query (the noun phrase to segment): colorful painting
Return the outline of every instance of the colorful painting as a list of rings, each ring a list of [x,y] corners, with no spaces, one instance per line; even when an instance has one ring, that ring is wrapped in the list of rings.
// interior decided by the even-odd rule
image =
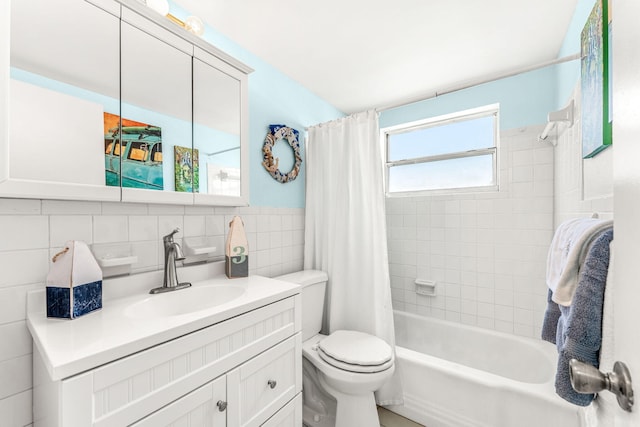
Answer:
[[[144,123],[126,119],[122,119],[122,125],[118,115],[104,113],[105,166],[106,182],[108,186],[116,186],[160,190],[164,189],[163,172],[162,145],[161,128]]]
[[[199,192],[199,150],[186,147],[174,146],[175,162],[174,161],[175,182],[175,191],[180,192]]]
[[[597,0],[581,34],[581,81],[582,135],[583,157],[588,158],[594,156],[612,143],[612,127],[610,109],[610,83],[609,79],[610,65],[609,51],[610,41],[609,0]]]

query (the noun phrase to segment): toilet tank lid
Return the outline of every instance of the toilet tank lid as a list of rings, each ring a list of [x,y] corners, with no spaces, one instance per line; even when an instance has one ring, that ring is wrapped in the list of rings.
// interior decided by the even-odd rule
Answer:
[[[298,284],[304,287],[305,286],[326,282],[328,280],[328,276],[326,272],[318,270],[304,270],[280,276],[274,277],[274,279],[281,280],[289,282]]]

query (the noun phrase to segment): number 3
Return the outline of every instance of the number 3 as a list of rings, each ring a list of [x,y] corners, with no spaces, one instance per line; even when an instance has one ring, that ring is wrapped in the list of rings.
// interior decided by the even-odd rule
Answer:
[[[238,256],[239,256],[239,259],[235,258],[236,257],[232,258],[232,262],[235,264],[241,264],[245,262],[246,258],[245,251],[245,247],[241,246],[237,246],[233,248],[234,253]]]

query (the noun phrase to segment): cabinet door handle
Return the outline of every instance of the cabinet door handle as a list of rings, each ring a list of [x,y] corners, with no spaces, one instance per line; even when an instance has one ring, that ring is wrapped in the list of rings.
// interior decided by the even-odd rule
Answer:
[[[277,383],[275,380],[268,380],[268,386],[272,389],[274,389],[276,387]]]
[[[227,406],[227,402],[225,401],[219,400],[217,403],[218,410],[221,412],[225,411]]]

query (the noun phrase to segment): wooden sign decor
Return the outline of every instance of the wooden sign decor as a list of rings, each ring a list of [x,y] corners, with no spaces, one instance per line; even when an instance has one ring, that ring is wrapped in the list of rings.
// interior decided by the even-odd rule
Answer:
[[[247,277],[249,272],[248,261],[249,252],[247,239],[242,220],[239,216],[234,216],[229,225],[229,230],[226,242],[225,253],[225,271],[228,278]]]

